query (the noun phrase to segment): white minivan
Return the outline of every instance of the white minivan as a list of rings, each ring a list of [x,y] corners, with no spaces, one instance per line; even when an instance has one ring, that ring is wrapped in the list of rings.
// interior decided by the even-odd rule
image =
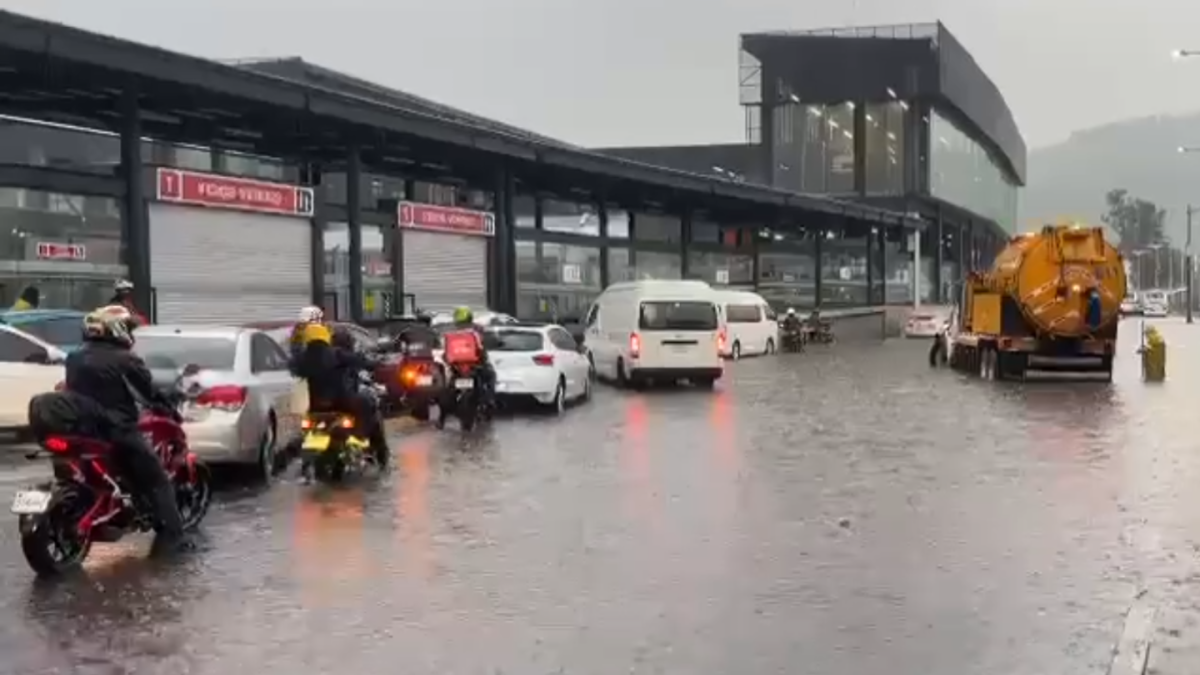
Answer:
[[[590,353],[597,375],[625,386],[654,381],[677,381],[686,379],[701,387],[709,388],[723,375],[721,322],[713,290],[706,282],[686,280],[642,280],[612,284],[603,291],[589,310],[585,320],[585,343]]]
[[[714,296],[717,301],[719,313],[726,332],[723,338],[722,356],[736,360],[746,355],[770,354],[776,351],[779,338],[779,327],[775,313],[765,299],[753,292],[736,290],[714,290]]]

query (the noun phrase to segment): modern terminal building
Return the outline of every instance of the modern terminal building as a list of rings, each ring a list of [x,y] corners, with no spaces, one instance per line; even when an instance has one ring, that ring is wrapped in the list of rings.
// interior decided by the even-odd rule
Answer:
[[[704,278],[721,285],[753,287],[792,277],[781,257],[795,241],[841,275],[832,280],[863,287],[852,294],[834,285],[809,301],[859,306],[883,300],[884,241],[903,241],[906,232],[930,226],[891,203],[871,204],[857,197],[802,194],[803,184],[737,181],[709,170],[689,171],[621,158],[551,139],[294,59],[218,63],[0,11],[0,303],[10,303],[27,284],[40,287],[45,306],[89,308],[105,300],[116,278],[133,279],[142,302],[160,322],[288,319],[301,305],[316,302],[336,316],[360,321],[384,317],[409,304],[436,310],[467,303],[540,319],[576,317],[608,282],[640,278]],[[778,164],[793,147],[779,141]],[[846,279],[841,261],[857,261]]]
[[[918,215],[927,225],[916,242],[897,229],[888,229],[882,236],[885,286],[877,288],[862,249],[812,232],[780,232],[761,248],[757,282],[764,293],[789,301],[910,302],[916,286],[924,301],[950,301],[963,272],[990,264],[993,255],[1016,230],[1018,188],[1025,183],[1026,146],[1002,94],[956,38],[940,23],[932,24],[750,34],[741,35],[740,96],[746,115],[746,144],[650,148],[614,148],[605,150],[613,155],[805,194],[817,194]],[[913,284],[912,261],[919,245],[919,284]],[[818,252],[832,248],[839,252],[830,258]],[[851,230],[841,236],[861,237]],[[868,299],[866,288],[876,289]]]

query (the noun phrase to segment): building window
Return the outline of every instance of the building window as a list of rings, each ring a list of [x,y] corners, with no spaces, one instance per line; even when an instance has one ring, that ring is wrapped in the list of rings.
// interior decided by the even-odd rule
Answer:
[[[904,194],[904,159],[903,155],[905,138],[906,106],[897,100],[888,102],[867,104],[865,119],[866,131],[865,188],[869,194]]]
[[[600,223],[597,211],[593,205],[547,199],[542,201],[542,227],[544,231],[548,231],[591,236],[598,236],[600,232]]]
[[[0,164],[20,165],[57,168],[107,175],[116,175],[120,164],[120,139],[115,135],[37,124],[11,119],[0,118]]]
[[[363,307],[364,317],[370,319],[381,319],[393,314],[395,280],[392,262],[396,229],[391,227],[385,228],[375,225],[362,225],[362,249]]]
[[[648,251],[635,251],[633,255],[632,272],[632,278],[637,280],[646,279],[678,279],[682,278],[681,256],[677,254]]]
[[[350,283],[349,233],[347,223],[327,223],[323,235],[324,261],[324,291],[326,296],[324,308],[327,315],[340,320],[348,320],[350,316],[350,299],[349,295]]]
[[[804,308],[815,306],[815,246],[812,240],[803,240],[796,244],[791,245],[788,250],[771,250],[769,242],[761,242],[759,252],[759,269],[758,292],[779,310],[789,307]]]
[[[714,285],[753,285],[753,256],[699,251],[689,251],[689,278],[705,280]]]
[[[629,223],[629,214],[624,210],[617,207],[606,207],[607,232],[608,238],[615,239],[628,239],[630,230]]]
[[[648,241],[670,243],[677,243],[681,242],[682,228],[681,219],[677,216],[666,214],[637,213],[634,217],[634,239],[640,241]]]
[[[127,269],[123,264],[123,251],[121,210],[116,200],[108,197],[73,195],[15,188],[0,188],[0,275],[0,303],[11,306],[25,286],[36,286],[40,291],[42,307],[88,309],[104,303],[111,296],[113,280],[127,276]]]
[[[821,270],[822,306],[862,306],[868,304],[867,271],[867,238],[861,235],[843,232],[822,241]]]
[[[1010,234],[1016,231],[1017,188],[990,153],[950,120],[934,111],[930,112],[930,191],[933,196],[943,199],[994,221]]]
[[[518,316],[523,319],[559,322],[580,320],[601,289],[600,249],[591,247],[583,247],[541,242],[518,242]],[[537,256],[537,246],[542,252]],[[535,273],[530,275],[530,266]]]
[[[537,201],[535,197],[528,195],[516,195],[513,201],[513,213],[516,227],[522,229],[535,229],[537,225],[536,205]]]
[[[811,193],[853,193],[855,189],[854,132],[854,103],[842,103],[833,105],[809,105],[791,104],[780,106],[776,109],[775,159],[777,164],[775,170],[776,184],[782,187]]]

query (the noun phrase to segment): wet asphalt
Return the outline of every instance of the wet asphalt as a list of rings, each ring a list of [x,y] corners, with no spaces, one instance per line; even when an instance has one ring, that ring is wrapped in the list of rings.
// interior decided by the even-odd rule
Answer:
[[[394,473],[332,489],[281,482],[266,492],[237,487],[224,492],[206,522],[200,552],[170,565],[145,560],[146,540],[96,547],[83,575],[54,584],[35,583],[20,554],[12,515],[0,529],[0,673],[171,673],[506,674],[743,673],[983,675],[1138,672],[1126,647],[1148,640],[1150,673],[1200,673],[1200,326],[1160,320],[1170,349],[1167,383],[1141,383],[1133,321],[1126,326],[1114,383],[985,383],[926,366],[924,341],[842,346],[732,364],[717,391],[618,392],[602,386],[593,400],[563,416],[518,414],[471,435],[423,429],[396,435]],[[0,469],[0,503],[36,470],[6,461]]]

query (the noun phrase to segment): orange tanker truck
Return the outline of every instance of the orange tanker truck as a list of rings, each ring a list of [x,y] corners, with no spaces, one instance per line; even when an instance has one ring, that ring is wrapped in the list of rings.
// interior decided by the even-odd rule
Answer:
[[[1102,228],[1073,225],[1057,225],[1014,237],[997,257],[989,271],[972,273],[965,282],[955,324],[950,330],[950,366],[989,379],[1024,379],[1030,371],[1101,373],[1110,380],[1118,330],[1120,305],[1126,294],[1125,266],[1120,252],[1106,239]]]

